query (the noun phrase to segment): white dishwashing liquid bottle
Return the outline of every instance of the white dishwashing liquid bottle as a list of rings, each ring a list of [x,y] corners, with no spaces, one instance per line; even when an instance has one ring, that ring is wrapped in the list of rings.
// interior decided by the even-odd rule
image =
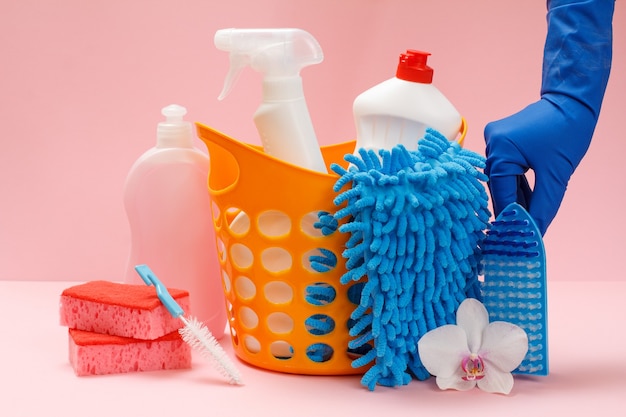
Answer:
[[[400,143],[410,150],[416,150],[418,141],[424,136],[426,128],[430,127],[441,133],[450,140],[454,140],[459,133],[462,123],[462,117],[452,104],[432,83],[433,71],[427,64],[429,53],[415,50],[409,50],[400,55],[396,76],[369,89],[357,96],[353,104],[353,112],[357,135],[355,154],[361,148],[377,150],[382,149],[390,149]]]
[[[131,233],[131,248],[124,279],[125,283],[144,284],[134,267],[139,264],[146,264],[158,275],[167,287],[183,289],[190,292],[190,314],[204,322],[216,338],[220,338],[224,333],[226,322],[225,304],[217,255],[211,211],[211,202],[207,185],[210,157],[193,146],[193,125],[183,119],[187,109],[175,104],[161,109],[166,120],[158,124],[156,146],[144,153],[131,168],[126,181],[124,191],[124,202]]]

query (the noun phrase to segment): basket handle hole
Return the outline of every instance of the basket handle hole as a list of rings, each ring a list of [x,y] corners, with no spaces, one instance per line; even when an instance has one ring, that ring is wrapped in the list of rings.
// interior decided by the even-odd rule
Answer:
[[[303,267],[310,272],[323,273],[330,272],[336,268],[338,263],[337,256],[333,251],[323,248],[318,248],[309,251],[303,255]]]
[[[306,353],[308,358],[312,361],[322,363],[320,362],[325,362],[329,361],[332,357],[334,353],[333,348],[327,344],[323,343],[316,343],[307,347]]]
[[[317,282],[307,286],[305,292],[305,300],[310,304],[316,306],[324,306],[330,304],[335,301],[336,295],[336,291],[334,287],[328,283],[322,282]]]
[[[258,216],[257,221],[259,232],[267,237],[274,238],[282,237],[288,235],[291,230],[291,219],[288,215],[281,211],[275,210],[269,210],[263,212]]]
[[[248,307],[244,305],[239,311],[239,320],[242,325],[250,329],[253,329],[257,327],[259,322],[259,318],[255,311]]]
[[[327,335],[332,332],[335,328],[335,321],[329,316],[325,314],[315,314],[305,319],[305,324],[307,331],[313,335],[320,336]]]
[[[267,323],[268,327],[273,333],[280,334],[286,334],[292,332],[294,328],[294,321],[292,317],[285,313],[281,312],[275,312],[268,315],[267,319]]]
[[[294,350],[292,345],[285,341],[279,340],[271,343],[270,347],[270,351],[272,355],[277,359],[282,360],[287,360],[292,358],[294,354]]]
[[[239,276],[235,281],[235,289],[238,296],[245,300],[248,300],[254,298],[256,294],[256,286],[253,281],[249,278],[245,276]]]
[[[245,335],[244,340],[244,345],[247,350],[251,353],[254,354],[259,353],[261,349],[261,345],[259,341],[254,337],[250,335]]]
[[[270,272],[275,273],[285,272],[291,269],[292,265],[292,257],[290,253],[285,249],[280,247],[271,247],[264,250],[261,254],[261,262],[263,266],[266,270]]]
[[[236,236],[240,236],[244,235],[248,233],[250,229],[250,218],[248,214],[240,208],[234,207],[229,207],[225,212],[225,220],[228,228],[231,233]]]
[[[278,304],[285,304],[291,302],[293,299],[293,295],[294,293],[292,287],[286,283],[281,281],[271,281],[264,286],[264,293],[266,300],[271,303]]]
[[[230,250],[230,254],[232,262],[235,266],[241,269],[246,269],[252,266],[254,258],[253,254],[250,248],[243,244],[239,243],[236,243],[231,246]]]

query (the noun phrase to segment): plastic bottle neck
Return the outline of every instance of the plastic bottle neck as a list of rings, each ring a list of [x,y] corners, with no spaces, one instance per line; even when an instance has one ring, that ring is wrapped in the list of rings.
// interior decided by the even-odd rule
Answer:
[[[186,109],[182,106],[176,104],[172,104],[163,108],[161,114],[165,116],[165,120],[157,124],[157,148],[188,148],[193,147],[193,129],[191,123],[184,120],[183,116],[187,113]]]
[[[193,141],[192,136],[193,132],[191,123],[187,122],[180,123],[160,123],[157,128],[157,139],[156,148],[189,148],[193,147]]]
[[[298,75],[287,77],[265,77],[263,81],[263,101],[268,102],[285,101],[303,98],[304,96],[302,78]]]

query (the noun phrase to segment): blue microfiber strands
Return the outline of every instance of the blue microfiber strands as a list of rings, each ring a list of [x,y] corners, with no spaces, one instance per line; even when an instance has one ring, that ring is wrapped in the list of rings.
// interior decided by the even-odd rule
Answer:
[[[546,376],[548,372],[547,307],[546,262],[545,251],[540,231],[531,217],[521,205],[513,203],[504,209],[492,224],[483,245],[483,256],[482,263],[484,268],[483,299],[491,320],[507,321],[517,325],[527,332],[529,343],[529,349],[527,355],[514,373]]]
[[[334,218],[347,220],[339,228],[340,232],[350,234],[343,256],[346,260],[346,272],[341,279],[341,284],[357,286],[359,293],[349,292],[356,305],[351,317],[349,352],[355,354],[354,367],[372,364],[360,382],[372,391],[376,385],[393,386],[408,384],[412,378],[426,379],[429,375],[419,360],[416,343],[428,331],[442,325],[454,323],[457,307],[466,297],[481,298],[478,278],[482,243],[489,220],[488,196],[483,183],[488,179],[482,172],[484,158],[449,141],[437,131],[429,129],[419,142],[417,151],[409,151],[401,145],[376,153],[361,149],[358,156],[347,154],[345,158],[351,165],[348,171],[334,164],[332,168],[340,177],[335,185],[337,211]]]

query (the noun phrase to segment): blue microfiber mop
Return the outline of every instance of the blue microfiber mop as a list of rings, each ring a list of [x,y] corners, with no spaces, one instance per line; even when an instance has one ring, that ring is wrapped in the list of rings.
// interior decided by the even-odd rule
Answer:
[[[344,253],[347,272],[342,276],[341,284],[353,286],[347,295],[357,305],[351,316],[349,352],[359,355],[353,362],[354,367],[372,364],[360,382],[371,390],[377,385],[390,386],[407,385],[413,377],[425,380],[429,375],[421,363],[417,351],[417,342],[428,331],[445,324],[454,323],[457,306],[467,297],[482,298],[478,276],[482,243],[490,216],[487,193],[483,183],[487,178],[478,168],[484,168],[484,157],[461,147],[434,130],[428,129],[425,136],[418,143],[418,151],[409,151],[401,145],[376,153],[361,149],[358,156],[350,154],[344,157],[352,166],[347,170],[335,164],[331,167],[340,177],[333,188],[338,194],[334,202],[339,208],[333,217],[348,220],[339,227],[340,232],[350,234]]]

